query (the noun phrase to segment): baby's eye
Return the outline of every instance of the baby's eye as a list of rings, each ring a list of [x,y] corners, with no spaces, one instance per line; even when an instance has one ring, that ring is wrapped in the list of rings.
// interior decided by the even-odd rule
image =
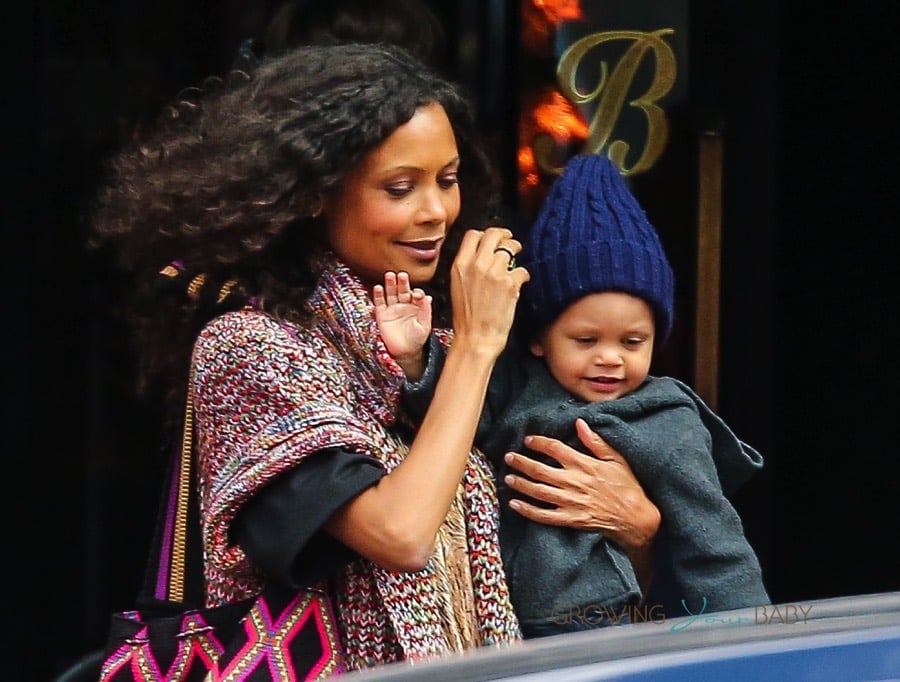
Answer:
[[[595,339],[592,337],[575,337],[574,340],[577,344],[584,345],[589,345],[594,343]]]
[[[634,348],[639,347],[646,340],[642,337],[629,337],[623,340],[624,345],[629,348]]]

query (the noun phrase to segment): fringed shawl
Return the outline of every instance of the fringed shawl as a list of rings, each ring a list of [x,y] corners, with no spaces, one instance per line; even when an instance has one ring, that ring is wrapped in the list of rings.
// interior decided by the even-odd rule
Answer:
[[[308,329],[281,322],[256,309],[230,313],[213,320],[199,336],[193,354],[199,479],[208,605],[231,602],[259,593],[264,580],[240,548],[228,542],[228,528],[239,507],[274,477],[300,463],[308,454],[334,446],[376,458],[388,474],[405,458],[408,448],[395,424],[404,374],[383,345],[373,315],[373,305],[361,282],[341,263],[328,259],[309,304],[317,321]],[[479,644],[494,644],[518,640],[518,626],[510,602],[497,541],[498,508],[491,470],[477,450],[470,457],[460,487],[457,525],[463,527],[470,573],[455,571],[444,555],[449,551],[459,558],[459,550],[442,541],[428,567],[416,573],[391,573],[362,558],[350,563],[331,586],[349,669],[443,653],[459,649],[459,638],[466,639],[467,624],[447,628],[447,580],[458,586],[471,579],[474,637]]]

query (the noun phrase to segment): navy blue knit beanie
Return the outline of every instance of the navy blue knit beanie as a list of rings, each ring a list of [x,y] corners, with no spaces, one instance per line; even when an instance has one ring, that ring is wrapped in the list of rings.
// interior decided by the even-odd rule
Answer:
[[[605,157],[595,154],[573,156],[548,193],[518,261],[529,270],[532,279],[523,287],[522,299],[533,324],[542,327],[550,323],[571,303],[587,294],[614,291],[628,293],[646,301],[654,312],[657,338],[660,343],[667,338],[672,328],[674,301],[674,277],[658,236],[615,164]]]

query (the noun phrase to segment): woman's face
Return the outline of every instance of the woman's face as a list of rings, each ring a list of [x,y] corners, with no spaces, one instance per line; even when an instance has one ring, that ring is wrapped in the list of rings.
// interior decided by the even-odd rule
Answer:
[[[368,285],[383,281],[384,271],[407,271],[413,283],[425,283],[434,276],[441,248],[447,233],[461,211],[458,179],[459,156],[451,125],[443,108],[436,103],[419,108],[409,121],[395,130],[382,144],[367,155],[345,178],[338,193],[327,200],[324,206],[330,246],[339,258],[345,263]]]

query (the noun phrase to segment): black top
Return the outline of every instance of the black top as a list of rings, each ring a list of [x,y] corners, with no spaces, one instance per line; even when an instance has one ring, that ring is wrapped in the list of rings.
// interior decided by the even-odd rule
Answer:
[[[231,530],[232,540],[240,545],[250,559],[272,580],[291,587],[303,587],[335,574],[340,569],[359,555],[322,530],[322,525],[336,510],[365,489],[377,483],[385,473],[380,463],[370,457],[333,448],[320,451],[309,456],[299,465],[279,476],[244,505],[235,517]]]

